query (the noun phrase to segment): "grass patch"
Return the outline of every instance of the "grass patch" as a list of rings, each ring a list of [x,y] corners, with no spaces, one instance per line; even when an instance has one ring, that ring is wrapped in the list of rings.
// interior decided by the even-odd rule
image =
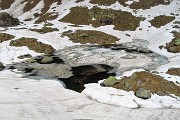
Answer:
[[[112,85],[113,88],[121,89],[127,91],[133,91],[135,92],[139,90],[139,88],[143,88],[149,90],[150,90],[151,93],[157,93],[155,94],[163,93],[164,95],[175,94],[176,96],[180,96],[180,86],[178,86],[174,83],[166,80],[160,76],[144,71],[142,72],[137,72],[133,73],[130,77],[125,77],[120,80],[119,81],[117,84]]]
[[[1,43],[5,41],[11,40],[11,39],[15,38],[15,36],[5,33],[0,33],[0,43]]]
[[[104,45],[108,44],[112,44],[116,42],[117,40],[118,42],[118,38],[114,36],[98,31],[90,30],[78,30],[74,33],[67,32],[63,33],[63,36],[65,36],[65,35],[69,37],[71,41],[75,42],[76,43],[87,44],[85,43],[97,44]]]
[[[10,43],[10,47],[11,46],[19,47],[26,46],[31,50],[32,50],[38,53],[42,53],[49,54],[53,53],[55,50],[51,45],[45,44],[41,42],[37,41],[37,39],[33,38],[27,38],[23,37],[21,38],[16,40],[12,40]]]
[[[168,71],[166,73],[171,75],[180,76],[180,68],[172,68],[168,69]]]
[[[55,28],[48,27],[44,27],[41,29],[31,29],[29,30],[34,31],[42,34],[55,31],[59,31],[59,29]]]
[[[117,30],[124,31],[128,30],[132,31],[136,30],[136,29],[139,25],[141,20],[145,19],[144,18],[136,17],[132,15],[132,13],[127,12],[119,10],[107,9],[101,9],[97,7],[93,7],[92,9],[88,9],[87,7],[73,7],[72,9],[71,7],[71,12],[59,21],[62,22],[66,22],[78,25],[88,25],[92,24],[94,27],[98,27],[108,25],[112,25],[116,26],[113,28]]]
[[[175,38],[169,43],[166,44],[165,48],[166,48],[168,52],[176,53],[180,53],[180,32],[173,32]]]
[[[161,28],[159,27],[164,26],[169,23],[173,21],[175,18],[174,16],[170,16],[160,15],[161,16],[154,17],[154,19],[150,21],[151,25],[157,28]]]

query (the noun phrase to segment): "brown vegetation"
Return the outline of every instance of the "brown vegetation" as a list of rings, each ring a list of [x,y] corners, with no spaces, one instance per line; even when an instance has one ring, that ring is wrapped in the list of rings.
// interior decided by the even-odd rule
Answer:
[[[155,94],[165,95],[174,94],[178,96],[180,96],[180,86],[179,86],[174,83],[170,81],[166,80],[160,76],[147,72],[143,71],[141,72],[137,72],[133,73],[130,77],[125,77],[120,80],[119,81],[117,84],[112,85],[113,89],[114,88],[120,89],[128,91],[132,91],[136,92],[137,91],[141,88],[143,88],[149,90],[150,90],[151,93],[157,93]]]
[[[41,42],[37,41],[37,39],[33,38],[26,38],[24,37],[16,40],[14,40],[10,42],[10,46],[20,47],[25,46],[27,46],[29,49],[34,51],[38,53],[43,53],[50,54],[54,52],[55,50],[51,45],[45,44]]]

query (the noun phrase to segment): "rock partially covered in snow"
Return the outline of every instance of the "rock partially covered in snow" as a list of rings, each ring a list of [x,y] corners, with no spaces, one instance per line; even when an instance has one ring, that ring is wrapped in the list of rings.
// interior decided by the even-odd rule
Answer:
[[[135,95],[140,98],[144,99],[148,99],[151,98],[151,92],[149,90],[142,88],[140,88],[136,93],[135,91]]]
[[[7,27],[17,25],[19,24],[19,20],[16,18],[14,18],[7,13],[5,12],[1,12],[0,15],[0,27]]]
[[[4,66],[0,61],[0,69],[1,71],[4,67]]]

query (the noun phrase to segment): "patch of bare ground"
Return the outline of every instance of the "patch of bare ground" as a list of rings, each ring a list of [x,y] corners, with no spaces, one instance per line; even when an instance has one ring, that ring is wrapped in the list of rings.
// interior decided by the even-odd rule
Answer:
[[[1,0],[0,3],[0,7],[2,10],[10,8],[10,7],[14,2],[16,0]]]
[[[133,2],[129,7],[132,9],[150,9],[152,7],[157,6],[161,4],[163,5],[167,5],[170,4],[170,0],[140,0],[137,2]]]
[[[63,33],[63,36],[67,36],[71,39],[70,40],[76,43],[87,44],[85,43],[97,44],[104,45],[109,44],[107,45],[116,43],[117,40],[118,42],[118,38],[114,36],[98,31],[90,30],[78,30],[74,33],[67,32]]]
[[[41,8],[41,13],[36,13],[34,16],[35,18],[40,17],[36,20],[35,24],[36,23],[44,22],[48,20],[53,20],[57,18],[58,16],[59,15],[54,15],[54,13],[47,13],[47,12],[50,8],[53,3],[57,3],[57,5],[60,5],[62,0],[44,0],[44,5],[42,9]],[[27,2],[27,3],[24,8],[23,11],[24,12],[30,11],[32,9],[42,0],[26,0],[22,2]]]
[[[174,38],[171,42],[166,44],[165,48],[166,48],[168,52],[176,53],[180,53],[180,32],[173,32],[174,36]]]
[[[47,13],[45,14],[39,15],[39,18],[35,21],[35,25],[36,24],[43,22],[46,22],[48,20],[53,20],[57,18],[59,16],[53,13]]]
[[[126,6],[127,6],[126,2],[129,0],[90,0],[90,3],[95,4],[107,6],[109,6],[113,4],[118,1],[121,5]]]
[[[152,7],[157,6],[163,4],[161,5],[166,5],[170,4],[171,1],[169,0],[143,0],[135,1],[131,4],[129,5],[125,3],[129,0],[90,0],[90,3],[95,4],[107,6],[109,6],[113,4],[118,1],[119,3],[125,7],[128,6],[132,9],[150,9]]]
[[[37,39],[33,38],[27,38],[23,37],[21,38],[16,40],[12,40],[10,43],[10,46],[20,47],[25,46],[27,46],[29,49],[34,51],[38,53],[52,54],[55,50],[51,45],[45,44],[41,42],[37,41]]]
[[[144,18],[138,17],[133,16],[131,13],[125,11],[109,9],[101,9],[98,7],[94,7],[91,9],[86,8],[88,7],[73,7],[72,9],[71,7],[71,12],[59,21],[62,22],[66,22],[78,25],[88,25],[92,24],[94,27],[98,27],[108,25],[112,25],[116,26],[113,28],[117,30],[124,31],[128,30],[132,31],[136,30],[137,27],[139,27],[140,21],[143,20],[144,20]]]
[[[171,75],[180,76],[180,68],[172,68],[168,69],[168,71],[166,73]]]
[[[55,28],[48,27],[44,27],[41,29],[31,29],[29,30],[33,31],[43,34],[50,32],[57,31],[59,31],[59,29]]]
[[[2,43],[2,42],[10,40],[15,38],[15,36],[5,33],[0,33],[0,43]]]
[[[129,77],[125,77],[118,81],[119,82],[115,84],[111,86],[111,87],[127,91],[132,91],[137,92],[140,88],[144,88],[145,89],[150,90],[151,93],[156,93],[156,94],[164,96],[165,95],[173,94],[177,96],[180,96],[180,86],[177,85],[173,82],[166,80],[160,76],[144,71],[140,72],[136,72],[134,73]]]
[[[85,1],[83,0],[76,0],[75,2],[77,3]]]
[[[150,21],[151,25],[157,28],[161,28],[159,27],[164,26],[169,23],[173,21],[175,18],[174,16],[170,16],[160,15],[161,16],[154,17],[154,19]]]
[[[34,8],[41,0],[26,0],[22,2],[26,2],[28,3],[24,6],[23,11],[23,12],[27,12]]]

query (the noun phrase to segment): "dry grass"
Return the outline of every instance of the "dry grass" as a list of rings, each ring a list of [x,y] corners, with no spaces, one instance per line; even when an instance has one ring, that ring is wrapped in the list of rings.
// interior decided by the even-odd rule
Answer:
[[[53,13],[47,13],[45,14],[39,15],[39,17],[35,22],[35,24],[43,22],[46,22],[48,20],[53,20],[57,18],[59,16]]]
[[[55,50],[51,45],[45,44],[41,42],[37,41],[37,39],[31,38],[23,38],[25,37],[21,38],[20,39],[14,40],[10,42],[10,46],[20,47],[25,46],[27,46],[29,49],[34,51],[38,53],[43,53],[50,54],[54,52]]]
[[[1,0],[0,5],[0,7],[2,10],[10,8],[10,7],[14,2],[16,0]]]
[[[150,9],[152,7],[157,6],[161,4],[165,5],[170,4],[170,1],[166,2],[163,0],[139,0],[139,2],[134,2],[130,5],[129,5],[125,3],[129,0],[90,0],[90,3],[95,4],[109,6],[113,4],[118,1],[119,3],[125,7],[128,6],[132,9]]]
[[[22,2],[27,2],[27,3],[24,8],[23,11],[23,12],[27,12],[34,8],[40,1],[41,0],[25,0]]]
[[[133,73],[130,77],[125,77],[120,80],[119,81],[118,83],[113,85],[112,87],[119,89],[125,90],[128,91],[132,91],[136,92],[139,88],[142,88],[147,89],[151,91],[151,93],[156,93],[156,94],[160,93],[164,93],[164,95],[174,94],[178,96],[180,96],[180,86],[179,86],[172,82],[168,81],[164,79],[160,76],[147,72],[143,71],[144,72],[137,72]]]
[[[117,40],[118,42],[118,38],[114,36],[98,31],[88,30],[78,30],[74,33],[68,33],[70,32],[63,33],[63,37],[65,35],[69,37],[70,39],[71,40],[76,43],[87,44],[85,43],[97,44],[104,45],[108,44],[112,44],[116,42]]]
[[[169,23],[173,21],[175,18],[174,16],[167,16],[161,15],[154,18],[154,19],[150,21],[151,25],[157,28],[161,28],[159,27],[164,26]]]
[[[140,21],[144,19],[142,18],[133,16],[131,13],[119,10],[107,9],[101,9],[97,7],[93,7],[93,8],[89,10],[87,7],[73,7],[75,8],[71,8],[71,12],[59,21],[64,22],[66,22],[78,25],[88,25],[92,24],[95,28],[96,27],[107,25],[112,25],[116,26],[113,28],[117,30],[124,31],[128,30],[132,31],[136,30],[136,29],[139,25]],[[95,20],[91,20],[94,18],[95,18]]]
[[[178,76],[180,76],[180,68],[170,68],[169,70],[168,68],[167,74]]]
[[[11,40],[11,39],[15,38],[15,36],[5,33],[0,33],[0,43],[1,43],[5,41]]]
[[[48,27],[44,27],[41,29],[31,29],[29,30],[34,31],[42,34],[55,31],[59,31],[59,29],[55,28]]]
[[[129,6],[131,9],[150,9],[152,7],[157,6],[161,4],[165,5],[170,4],[170,2],[166,2],[163,0],[139,0],[139,2],[135,2]]]

